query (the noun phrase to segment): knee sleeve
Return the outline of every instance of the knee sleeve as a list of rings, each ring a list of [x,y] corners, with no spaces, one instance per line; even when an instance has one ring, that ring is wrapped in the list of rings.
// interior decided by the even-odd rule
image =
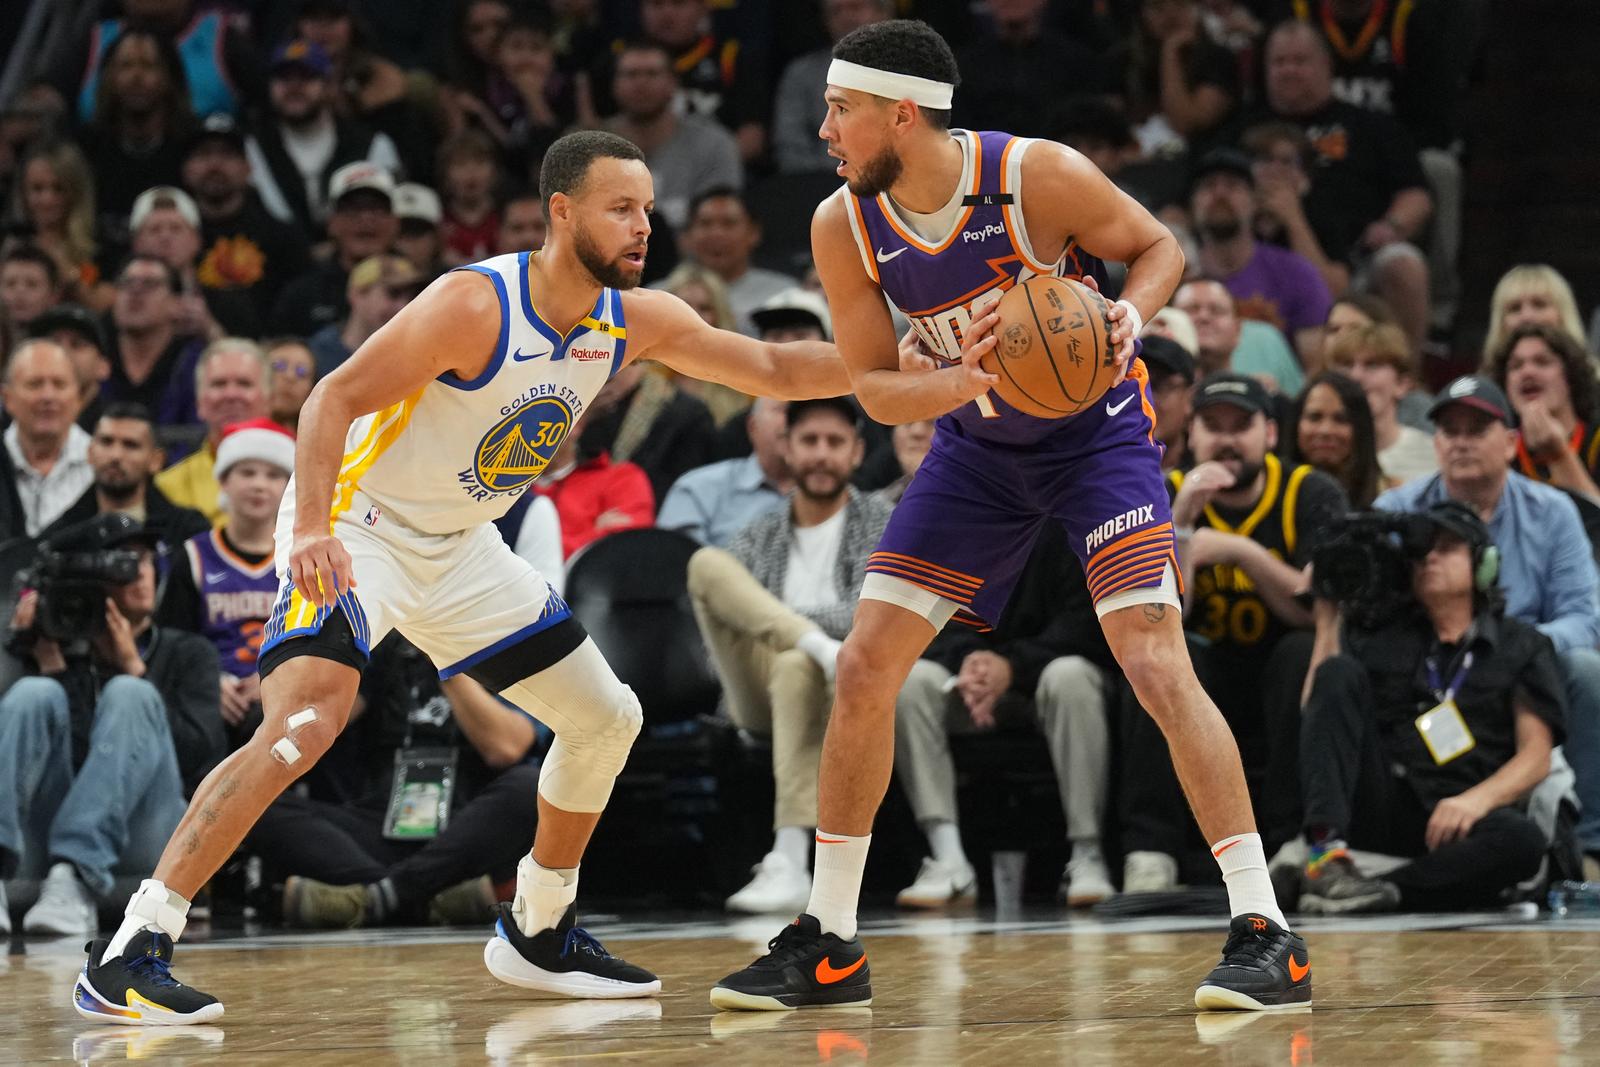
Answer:
[[[574,694],[574,699],[559,706],[564,721],[557,729],[556,738],[544,762],[540,777],[539,794],[558,809],[577,812],[597,812],[603,810],[643,723],[642,707],[631,688],[618,683],[602,694]]]

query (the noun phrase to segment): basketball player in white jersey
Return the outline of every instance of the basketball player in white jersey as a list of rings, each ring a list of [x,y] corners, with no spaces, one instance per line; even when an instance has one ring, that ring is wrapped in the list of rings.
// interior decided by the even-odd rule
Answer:
[[[645,359],[749,393],[794,400],[847,393],[848,376],[832,345],[813,341],[774,346],[706,326],[684,302],[664,292],[639,290],[654,192],[640,149],[611,134],[581,131],[558,140],[544,158],[540,181],[550,233],[542,252],[498,256],[441,277],[315,389],[301,413],[294,474],[280,512],[276,537],[279,592],[259,659],[264,725],[201,783],[153,874],[132,898],[113,937],[92,943],[72,1000],[80,1015],[106,1023],[168,1025],[205,1022],[223,1014],[222,1003],[173,979],[168,968],[193,895],[232,853],[264,809],[318,760],[346,724],[370,648],[396,628],[434,660],[444,678],[463,672],[554,728],[555,740],[541,771],[536,843],[519,865],[515,901],[502,907],[484,959],[495,978],[550,995],[605,998],[647,996],[660,990],[656,977],[609,954],[574,922],[579,861],[642,722],[641,708],[546,581],[504,544],[492,524],[536,478],[610,376],[631,360]]]

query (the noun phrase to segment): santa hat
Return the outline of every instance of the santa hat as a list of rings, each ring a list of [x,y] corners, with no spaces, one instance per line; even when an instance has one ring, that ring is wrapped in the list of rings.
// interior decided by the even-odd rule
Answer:
[[[291,473],[294,465],[295,442],[293,434],[284,427],[268,419],[260,418],[227,426],[217,448],[214,469],[215,476],[219,482],[234,464],[246,460],[260,460]]]

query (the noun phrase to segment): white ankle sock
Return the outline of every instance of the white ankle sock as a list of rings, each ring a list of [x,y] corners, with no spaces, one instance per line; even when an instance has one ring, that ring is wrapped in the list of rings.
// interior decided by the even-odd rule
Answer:
[[[517,888],[512,910],[521,931],[525,936],[531,936],[543,930],[555,928],[575,898],[579,868],[547,869],[536,863],[530,854],[521,858],[517,871]]]
[[[954,868],[963,868],[970,865],[962,845],[959,829],[954,822],[941,820],[924,823],[924,830],[933,858],[942,865]]]
[[[857,927],[857,909],[865,862],[871,839],[871,834],[856,837],[826,832],[819,828],[816,835],[816,851],[812,890],[806,912],[818,919],[823,932],[832,933],[845,940],[854,938]]]
[[[1211,850],[1218,863],[1228,891],[1232,916],[1253,913],[1262,915],[1288,930],[1288,923],[1277,903],[1267,868],[1263,845],[1258,833],[1250,833],[1229,837],[1212,845]]]
[[[191,902],[154,879],[146,879],[131,899],[122,921],[110,940],[102,959],[107,960],[121,956],[131,939],[142,930],[165,933],[176,942],[181,935]],[[148,916],[159,915],[162,909],[171,909],[172,914],[165,925]],[[134,912],[137,905],[140,909],[139,913]]]
[[[801,636],[795,643],[795,647],[814,660],[822,669],[826,678],[830,681],[834,679],[838,655],[843,643],[832,638],[820,630],[813,630]]]
[[[801,871],[810,871],[811,847],[814,831],[806,827],[784,826],[776,830],[772,852],[784,855]]]

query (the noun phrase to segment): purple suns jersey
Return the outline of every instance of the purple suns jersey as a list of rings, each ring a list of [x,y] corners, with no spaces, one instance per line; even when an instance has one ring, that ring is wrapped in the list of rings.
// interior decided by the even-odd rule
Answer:
[[[277,586],[273,557],[269,555],[260,565],[254,567],[228,548],[217,529],[193,536],[183,546],[202,608],[202,635],[218,649],[223,671],[238,678],[255,673],[265,622],[271,613]]]
[[[1091,274],[1104,288],[1106,277],[1102,262],[1070,243],[1055,263],[1042,263],[1035,255],[1023,221],[1020,190],[1022,159],[1033,141],[1005,133],[952,130],[952,136],[966,139],[963,207],[951,232],[936,245],[922,239],[901,219],[886,193],[863,199],[842,188],[851,228],[865,268],[886,295],[910,320],[923,342],[944,364],[959,362],[963,333],[971,323],[971,306],[1032,277],[1049,275],[1076,278]],[[1064,432],[1072,420],[1042,419],[1017,411],[991,392],[939,419],[941,425],[981,441],[1013,446],[1033,445]]]

